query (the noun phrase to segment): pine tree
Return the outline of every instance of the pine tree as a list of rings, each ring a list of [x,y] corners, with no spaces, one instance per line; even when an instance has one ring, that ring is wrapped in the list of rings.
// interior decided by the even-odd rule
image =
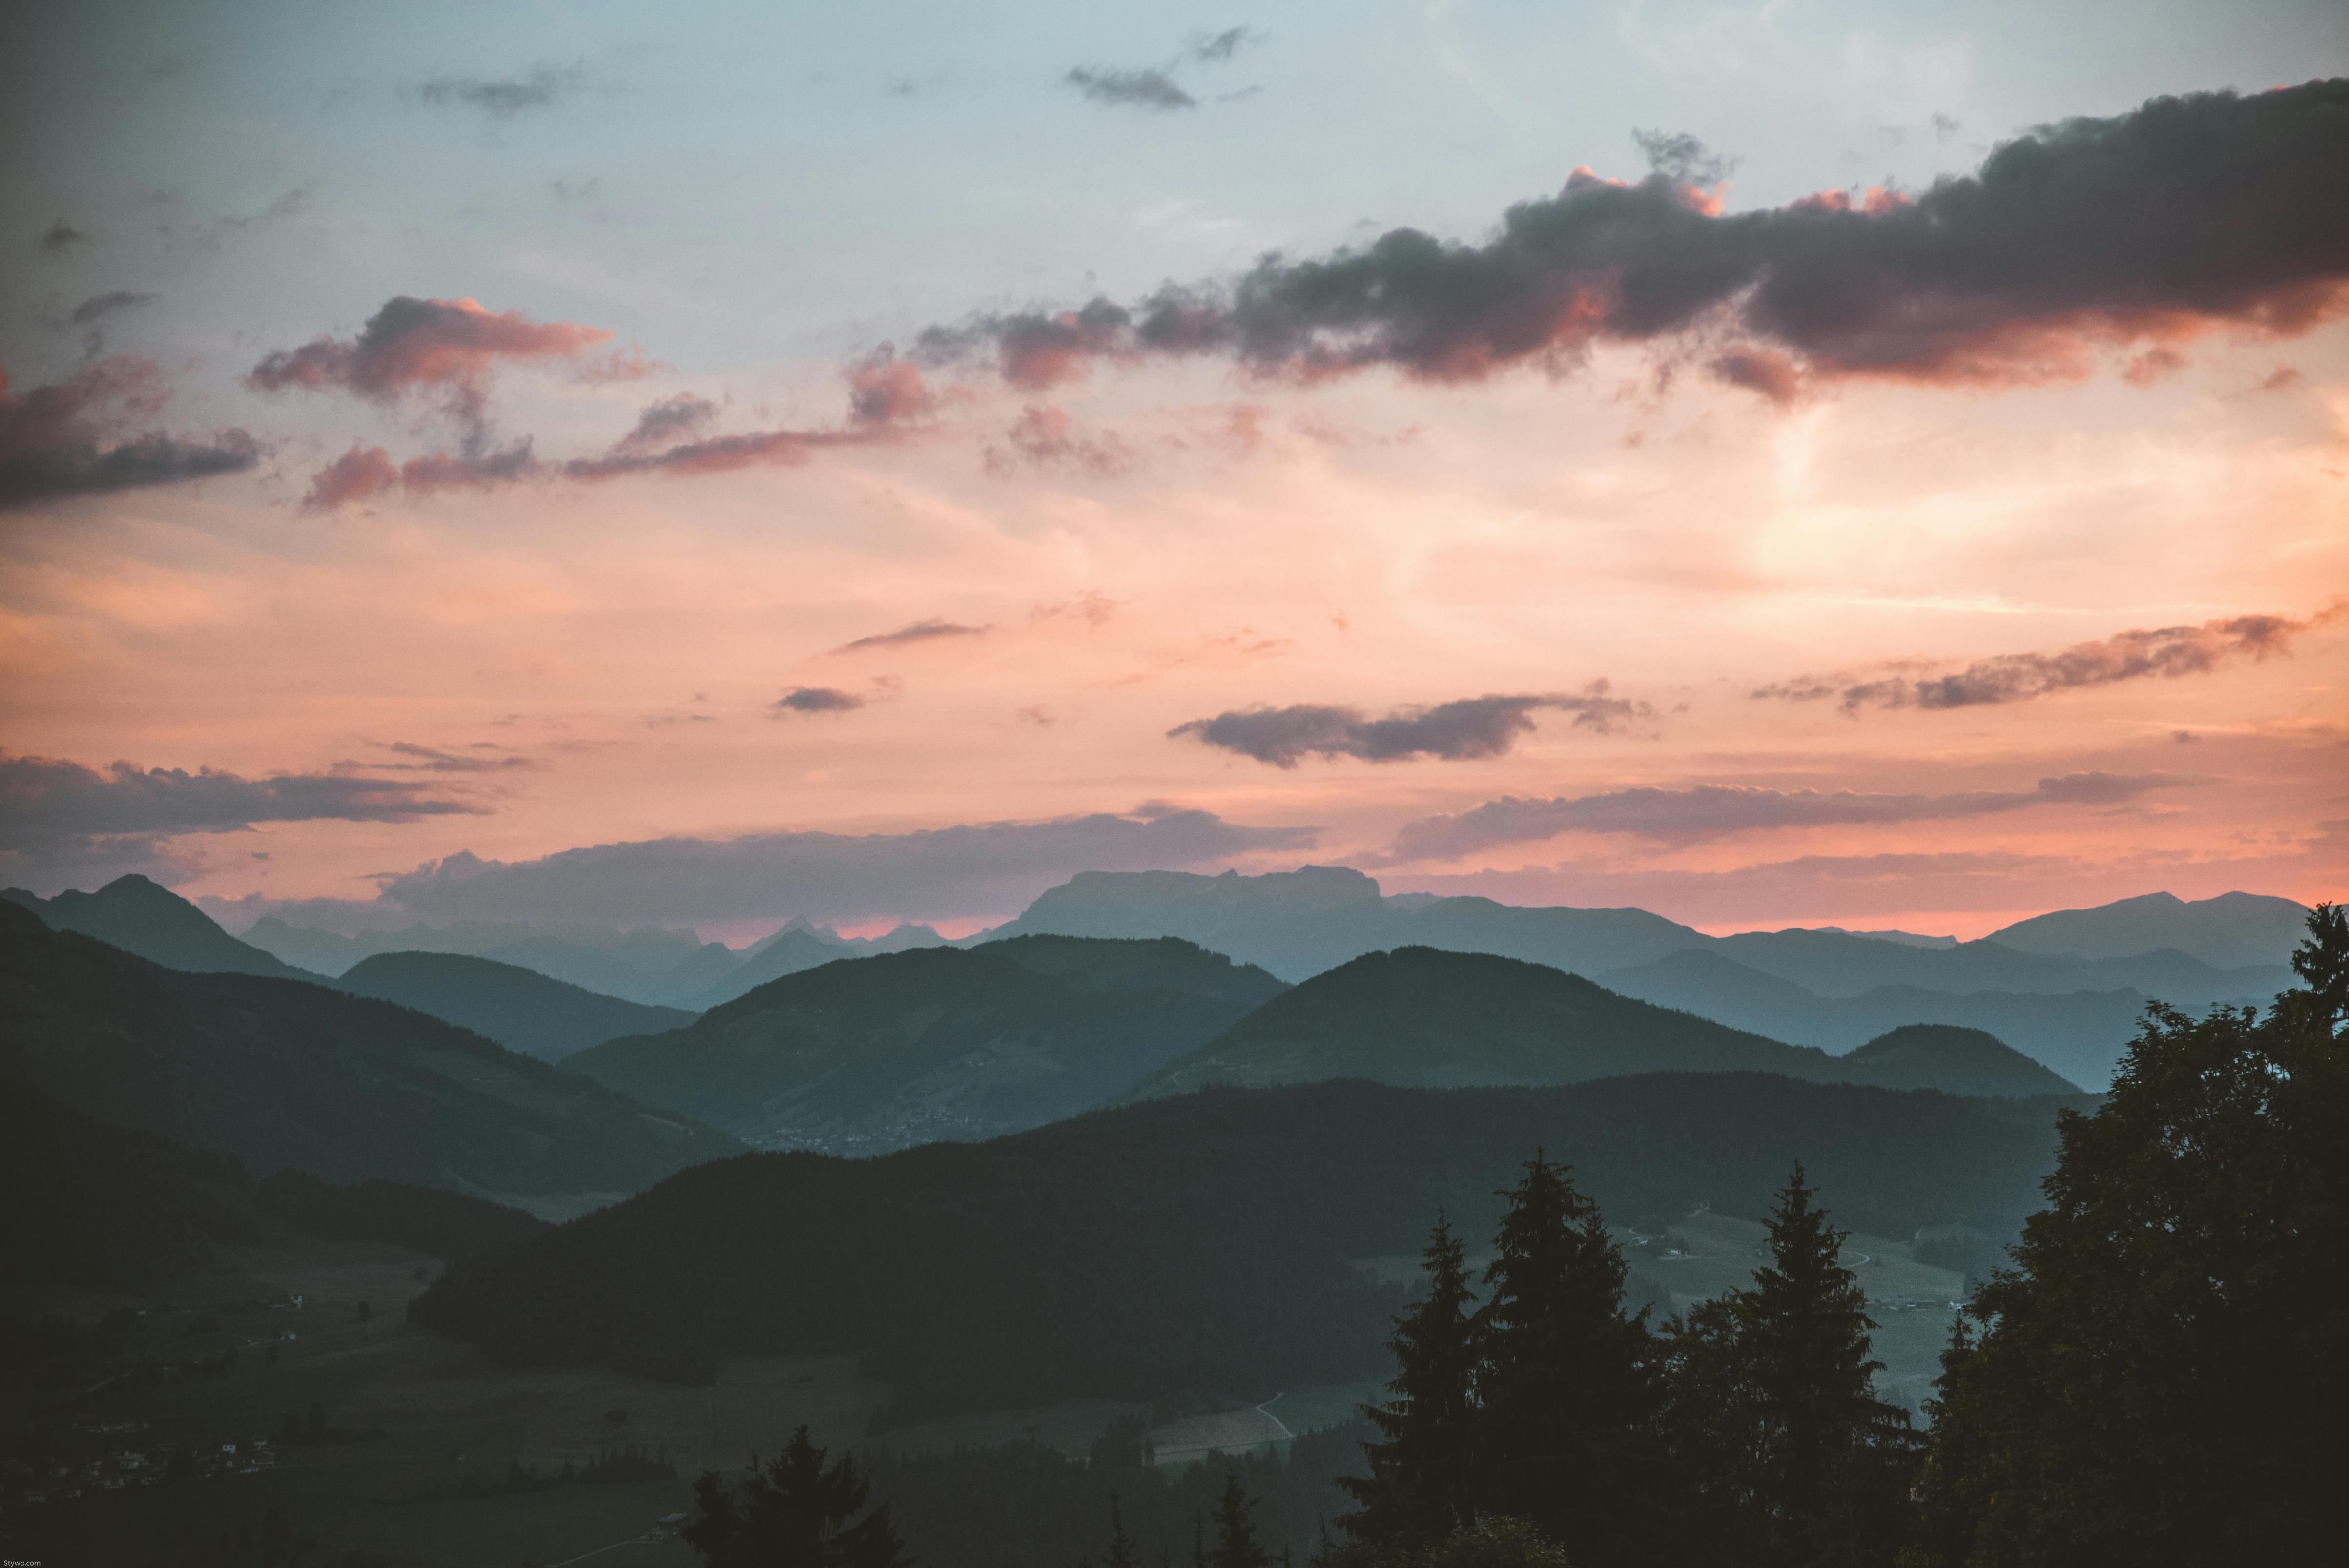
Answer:
[[[1243,1490],[1237,1471],[1228,1471],[1213,1516],[1217,1537],[1215,1552],[1208,1561],[1211,1568],[1270,1568],[1271,1558],[1257,1540],[1249,1514],[1255,1505]]]
[[[1883,1365],[1873,1359],[1864,1290],[1839,1259],[1847,1234],[1831,1228],[1797,1162],[1768,1223],[1772,1264],[1755,1272],[1755,1287],[1737,1299],[1740,1336],[1761,1429],[1754,1475],[1766,1521],[1764,1561],[1793,1565],[1889,1563],[1904,1527],[1899,1516],[1915,1444],[1906,1412],[1876,1398],[1871,1379]]]
[[[714,1568],[911,1568],[885,1504],[857,1520],[865,1506],[870,1486],[847,1456],[827,1466],[825,1450],[813,1445],[805,1425],[797,1429],[783,1453],[762,1468],[755,1460],[739,1486],[730,1486],[711,1471],[696,1481],[696,1513],[678,1533]]]
[[[1125,1532],[1123,1517],[1121,1497],[1114,1490],[1110,1497],[1110,1520],[1112,1534],[1102,1568],[1140,1568],[1139,1543]]]
[[[1496,1238],[1496,1257],[1486,1272],[1487,1300],[1475,1316],[1481,1358],[1475,1386],[1479,1406],[1475,1424],[1475,1500],[1480,1512],[1532,1520],[1584,1562],[1627,1561],[1635,1555],[1655,1510],[1648,1431],[1656,1407],[1644,1314],[1626,1318],[1621,1308],[1626,1268],[1594,1205],[1575,1188],[1567,1168],[1550,1164],[1537,1152],[1515,1189]]]
[[[1340,1521],[1355,1539],[1407,1543],[1440,1539],[1467,1521],[1473,1513],[1468,1463],[1474,1414],[1473,1393],[1478,1350],[1473,1293],[1463,1245],[1440,1216],[1422,1261],[1429,1284],[1426,1296],[1399,1317],[1388,1345],[1398,1363],[1389,1403],[1363,1409],[1384,1440],[1362,1443],[1370,1476],[1340,1478],[1339,1484],[1362,1506]]]

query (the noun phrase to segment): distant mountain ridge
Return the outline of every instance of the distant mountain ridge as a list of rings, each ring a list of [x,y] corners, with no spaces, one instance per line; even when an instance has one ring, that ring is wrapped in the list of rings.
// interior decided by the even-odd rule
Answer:
[[[1930,946],[1909,940],[1801,929],[1714,938],[1643,910],[1512,907],[1479,898],[1382,897],[1373,878],[1346,867],[1311,867],[1257,877],[1169,872],[1084,873],[1047,892],[986,941],[1034,932],[1127,937],[1176,935],[1299,981],[1368,952],[1415,945],[1518,959],[1580,974],[1619,992],[1780,1039],[1845,1051],[1902,1023],[1932,1023],[1986,1029],[2090,1090],[2104,1087],[2148,997],[2192,1007],[2229,1002],[2260,1004],[2292,982],[2271,938],[2240,949],[2274,962],[2222,969],[2180,950],[2085,957],[2013,948],[1994,939]],[[2245,899],[2205,901],[2240,911]]]
[[[0,898],[34,912],[50,929],[90,937],[170,968],[199,973],[226,972],[315,980],[316,974],[288,963],[276,955],[230,936],[199,909],[143,876],[129,873],[92,892],[66,891],[46,899],[16,888],[0,891]]]
[[[119,1127],[152,1129],[194,1150],[232,1156],[259,1174],[291,1166],[337,1182],[378,1178],[571,1210],[641,1189],[692,1163],[741,1150],[730,1137],[672,1115],[656,1114],[625,1097],[419,1012],[302,980],[172,971],[86,936],[50,930],[31,911],[0,904],[0,1076],[16,1078]]]
[[[631,1096],[709,1122],[755,1145],[878,1152],[933,1139],[989,1137],[1094,1108],[1286,988],[1270,975],[1173,938],[1139,940],[1036,937],[968,950],[944,946],[833,962],[771,981],[668,1033],[615,1040],[579,1054],[565,1065]]]
[[[2292,899],[2238,892],[2191,902],[2163,891],[2087,909],[2054,911],[2019,921],[1992,933],[1987,940],[2024,951],[2045,954],[2069,954],[2087,959],[2119,958],[2164,949],[2181,951],[2219,968],[2288,964],[2292,950],[2306,934],[2307,908]]]
[[[686,1010],[647,1005],[605,995],[513,965],[457,953],[393,952],[366,958],[331,982],[336,990],[396,1002],[480,1033],[510,1050],[554,1064],[584,1049],[621,1035],[662,1031],[690,1023],[696,1014]]]
[[[1365,955],[1308,981],[1262,1006],[1190,1054],[1169,1064],[1135,1092],[1142,1096],[1175,1093],[1214,1084],[1255,1087],[1338,1078],[1361,1078],[1401,1087],[1544,1086],[1651,1072],[1766,1072],[1800,1079],[2016,1096],[2079,1094],[2078,1087],[1984,1033],[1945,1030],[1887,1036],[1845,1057],[1781,1042],[1614,992],[1585,978],[1518,960],[1420,947]]]

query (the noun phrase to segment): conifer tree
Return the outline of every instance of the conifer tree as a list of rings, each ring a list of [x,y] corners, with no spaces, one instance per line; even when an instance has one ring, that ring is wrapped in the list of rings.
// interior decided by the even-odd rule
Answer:
[[[1122,1499],[1115,1491],[1110,1497],[1110,1520],[1112,1533],[1102,1568],[1140,1568],[1139,1543],[1125,1532],[1122,1509]]]
[[[1270,1568],[1271,1558],[1258,1541],[1249,1515],[1255,1505],[1242,1487],[1237,1471],[1228,1471],[1214,1513],[1217,1540],[1213,1555],[1207,1560],[1211,1568]]]
[[[812,1444],[806,1426],[797,1429],[783,1453],[761,1468],[755,1460],[738,1488],[710,1471],[696,1481],[696,1512],[678,1533],[714,1568],[911,1568],[885,1504],[858,1519],[866,1503],[870,1486],[848,1456],[827,1466],[825,1450]]]
[[[1472,1289],[1463,1245],[1441,1215],[1422,1260],[1429,1288],[1424,1298],[1399,1316],[1389,1345],[1399,1364],[1387,1405],[1363,1407],[1383,1440],[1362,1443],[1370,1475],[1340,1479],[1340,1484],[1362,1506],[1340,1521],[1356,1539],[1403,1542],[1432,1541],[1447,1535],[1472,1517],[1469,1463],[1478,1345]]]
[[[1655,1511],[1648,1437],[1655,1403],[1644,1314],[1627,1318],[1621,1310],[1626,1268],[1594,1205],[1575,1188],[1566,1168],[1550,1164],[1537,1152],[1509,1199],[1496,1239],[1496,1257],[1485,1274],[1488,1298],[1476,1315],[1480,1356],[1475,1437],[1475,1499],[1479,1511],[1533,1521],[1581,1560],[1597,1563],[1630,1561]]]

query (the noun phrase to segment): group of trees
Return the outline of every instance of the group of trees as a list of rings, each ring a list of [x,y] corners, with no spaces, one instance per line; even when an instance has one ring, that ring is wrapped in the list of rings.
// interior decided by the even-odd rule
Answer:
[[[1971,1301],[1945,1355],[1930,1440],[1873,1393],[1866,1303],[1798,1165],[1770,1220],[1770,1260],[1749,1288],[1705,1302],[1654,1328],[1622,1308],[1623,1262],[1566,1172],[1537,1156],[1512,1193],[1479,1303],[1457,1238],[1440,1221],[1425,1255],[1428,1293],[1396,1322],[1392,1400],[1374,1411],[1368,1476],[1343,1482],[1361,1504],[1333,1566],[1536,1563],[1550,1550],[1588,1568],[1727,1562],[1766,1568],[2148,1568],[2337,1562],[2349,1521],[2349,918],[2323,904],[2292,962],[2302,982],[2267,1011],[2222,1007],[2199,1019],[2156,1004],[2099,1110],[2060,1116],[2061,1159],[2020,1242]],[[1532,1532],[1498,1542],[1502,1520]]]
[[[1370,1473],[1340,1482],[1361,1506],[1342,1522],[1356,1542],[1335,1560],[1365,1567],[1445,1561],[1479,1539],[1487,1550],[1461,1561],[1540,1562],[1547,1540],[1580,1563],[1618,1564],[1729,1561],[1764,1565],[1889,1563],[1903,1542],[1904,1500],[1920,1446],[1905,1412],[1874,1397],[1863,1293],[1837,1259],[1844,1235],[1829,1226],[1799,1165],[1781,1192],[1768,1230],[1771,1259],[1750,1288],[1711,1300],[1657,1326],[1624,1305],[1625,1262],[1596,1209],[1564,1168],[1537,1155],[1511,1192],[1480,1300],[1460,1239],[1440,1220],[1424,1255],[1428,1293],[1399,1319],[1391,1344],[1398,1363],[1390,1402],[1370,1412],[1380,1437],[1364,1447]]]

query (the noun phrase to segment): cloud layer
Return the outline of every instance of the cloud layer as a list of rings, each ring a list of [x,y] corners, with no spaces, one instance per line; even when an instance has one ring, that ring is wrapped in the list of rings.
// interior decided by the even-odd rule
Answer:
[[[2293,638],[2344,613],[2337,607],[2302,621],[2265,613],[2222,618],[2194,626],[2127,630],[2108,639],[2078,644],[2053,652],[2001,655],[1975,662],[1956,672],[1930,676],[1903,674],[1870,680],[1811,676],[1754,690],[1753,697],[1803,702],[1835,697],[1843,711],[1855,714],[1864,708],[1949,709],[2021,702],[2069,691],[2150,678],[2209,673],[2227,662],[2246,659],[2256,661],[2288,653]]]
[[[1649,705],[1609,695],[1608,683],[1600,680],[1579,694],[1487,695],[1433,705],[1401,708],[1375,720],[1351,707],[1319,705],[1250,708],[1185,722],[1167,732],[1169,738],[1187,737],[1288,770],[1309,756],[1349,757],[1376,763],[1398,762],[1426,756],[1454,761],[1498,757],[1535,730],[1534,711],[1549,709],[1574,713],[1574,725],[1604,732],[1621,722],[1653,716]]]
[[[227,429],[197,440],[135,427],[158,415],[166,397],[159,369],[148,361],[118,358],[88,366],[67,381],[13,393],[5,370],[0,370],[0,510],[18,509],[53,499],[121,491],[247,471],[258,465],[261,445],[243,429]]]
[[[702,922],[798,917],[835,921],[871,918],[939,919],[1013,913],[1039,894],[1081,870],[1177,869],[1211,864],[1247,852],[1308,848],[1317,836],[1312,827],[1247,827],[1194,809],[1101,814],[1034,822],[994,822],[890,835],[781,833],[719,839],[683,837],[595,846],[512,864],[457,854],[384,882],[380,898],[421,916],[517,919],[573,919]]]
[[[0,852],[41,854],[117,837],[152,837],[239,830],[262,823],[333,820],[405,823],[429,816],[480,812],[479,806],[435,794],[426,783],[335,773],[246,777],[216,770],[145,769],[119,761],[102,773],[69,761],[0,753]],[[442,754],[419,748],[428,760]]]
[[[1402,826],[1384,859],[1389,862],[1446,861],[1503,845],[1544,841],[1569,832],[1630,835],[1664,843],[1685,844],[1770,829],[1850,825],[1889,825],[1998,815],[2044,805],[2116,805],[2154,791],[2198,782],[2170,774],[2122,775],[2101,772],[2084,772],[2040,779],[2034,790],[1928,794],[1772,789],[1729,785],[1629,789],[1579,796],[1540,799],[1505,796],[1464,813],[1417,819]]]
[[[922,351],[942,359],[988,352],[1014,385],[1045,387],[1100,359],[1208,353],[1228,356],[1262,373],[1310,377],[1387,365],[1424,379],[1466,380],[1524,363],[1560,364],[1599,339],[1644,340],[1702,329],[1730,346],[1721,372],[1778,397],[1789,374],[1757,355],[1775,348],[1814,376],[1875,375],[1951,382],[2031,381],[2085,374],[2102,347],[2147,338],[2171,343],[2220,324],[2280,334],[2303,330],[2341,309],[2349,265],[2349,79],[2243,96],[2218,93],[2154,99],[2127,116],[2064,120],[1998,148],[1973,176],[1942,179],[1920,195],[1829,192],[1780,208],[1720,217],[1712,200],[1667,172],[1628,185],[1578,171],[1559,194],[1510,208],[1495,239],[1471,246],[1399,228],[1361,248],[1302,262],[1272,255],[1230,285],[1170,286],[1131,308],[1100,298],[1076,312],[988,316],[926,334]],[[1651,155],[1693,171],[1702,151],[1661,137]]]

